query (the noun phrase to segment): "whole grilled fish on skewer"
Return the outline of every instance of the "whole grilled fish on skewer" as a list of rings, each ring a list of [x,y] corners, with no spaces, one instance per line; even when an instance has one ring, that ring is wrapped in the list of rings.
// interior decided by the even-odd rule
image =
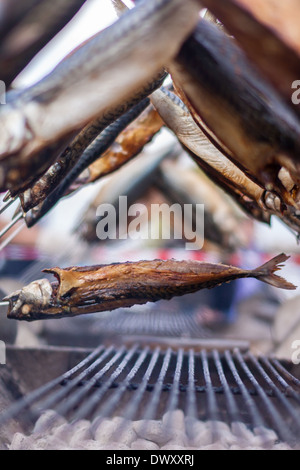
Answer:
[[[149,99],[144,99],[132,108],[124,115],[107,128],[103,132],[83,154],[80,160],[69,173],[62,182],[60,186],[55,190],[41,203],[25,214],[21,204],[19,204],[12,221],[0,232],[0,238],[10,230],[20,219],[24,217],[24,223],[29,228],[36,224],[62,197],[68,194],[68,189],[75,180],[100,154],[105,152],[110,147],[121,132],[135,119],[140,115],[150,103]],[[2,212],[12,203],[8,201],[1,210]],[[162,123],[159,124],[161,128]]]
[[[0,46],[0,60],[1,78],[8,86],[27,65],[36,54],[66,25],[79,10],[86,0],[70,0],[66,2],[65,0],[43,0],[30,7],[2,40]]]
[[[292,103],[291,98],[292,92],[291,87],[293,82],[300,78],[300,44],[299,21],[299,0],[293,0],[221,0],[204,0],[203,5],[208,7],[237,39],[249,57],[259,68],[268,79],[280,92],[290,106],[299,114],[300,107]]]
[[[143,304],[195,292],[204,288],[211,288],[223,283],[242,278],[255,278],[276,287],[284,289],[293,289],[297,287],[273,273],[280,269],[281,263],[288,259],[287,255],[281,254],[255,270],[245,270],[230,266],[192,261],[160,260],[89,267],[73,267],[65,269],[56,268],[43,270],[56,276],[57,282],[51,283],[45,279],[33,282],[19,291],[13,293],[4,299],[9,303],[8,318],[28,321],[69,317],[95,312],[108,311],[121,307],[128,307],[138,304]]]
[[[72,134],[61,138],[44,148],[38,153],[33,154],[30,159],[26,159],[20,158],[20,155],[11,156],[11,157],[0,164],[0,172],[4,171],[3,181],[9,185],[12,185],[10,189],[9,198],[15,198],[28,189],[37,182],[62,153],[73,138],[74,137],[74,133]],[[8,176],[10,183],[8,183],[7,175]]]
[[[141,152],[145,146],[147,144],[152,141],[153,137],[159,132],[164,125],[164,123],[157,112],[151,104],[142,114],[119,135],[111,147],[104,154],[88,167],[88,175],[85,179],[83,176],[83,183],[86,184],[94,182],[118,169]],[[80,184],[80,179],[75,184]]]
[[[278,173],[282,166],[293,172],[294,178],[299,178],[300,123],[295,115],[270,86],[250,66],[243,53],[236,45],[233,40],[213,25],[202,20],[193,34],[185,43],[170,70],[173,78],[183,90],[188,100],[204,122],[225,148],[230,150],[230,155],[236,164],[245,170],[268,190],[275,190],[285,203],[296,206],[292,197],[285,189],[278,177]]]
[[[178,203],[183,206],[185,204],[192,204],[193,210],[191,216],[193,223],[193,227],[197,227],[196,220],[196,204],[204,204],[204,238],[229,251],[235,250],[244,245],[243,234],[241,228],[241,221],[245,218],[240,210],[216,187],[203,172],[196,167],[182,167],[181,162],[167,160],[162,162],[159,173],[156,179],[156,184],[163,193],[169,200],[171,204]]]
[[[43,175],[38,182],[20,196],[21,203],[24,214],[37,205],[43,202],[46,197],[50,195],[63,180],[71,169],[78,161],[88,146],[101,132],[106,127],[136,104],[140,99],[143,99],[155,89],[160,86],[166,74],[162,73],[157,80],[143,88],[133,99],[124,103],[123,105],[107,116],[94,122],[80,133],[52,167]],[[129,127],[132,131],[124,131],[126,138],[122,138],[121,146],[124,147],[123,151],[118,145],[114,145],[112,150],[101,156],[98,162],[89,169],[89,176],[85,183],[96,181],[98,175],[99,177],[113,171],[114,166],[119,167],[122,163],[122,157],[126,160],[126,153],[129,149],[124,149],[129,145],[131,136],[135,144],[130,146],[131,150],[130,154],[127,158],[132,158],[135,152],[139,152],[142,146],[157,132],[163,124],[158,116],[150,109],[142,113],[141,117],[137,119],[137,123]],[[119,157],[112,152],[115,149],[119,150]]]
[[[276,194],[266,191],[260,186],[253,181],[239,168],[230,160],[215,148],[208,140],[196,124],[188,110],[177,96],[165,89],[157,90],[151,97],[151,100],[166,124],[175,134],[188,152],[199,166],[203,169],[206,174],[232,197],[247,213],[261,222],[270,223],[270,217],[272,214],[277,216],[284,221],[287,225],[298,233],[300,232],[300,221],[294,213],[292,208],[283,206],[280,199]]]
[[[195,160],[210,176],[214,175],[213,181],[217,179],[219,185],[236,200],[237,203],[249,214],[262,222],[270,223],[270,216],[264,209],[261,199],[264,193],[257,183],[253,182],[228,160],[224,157],[208,143],[207,139],[200,141],[201,135],[196,127],[187,109],[177,96],[165,89],[162,89],[153,95],[152,99],[168,127],[176,134],[182,144]],[[119,16],[121,16],[128,9],[121,0],[111,0]],[[199,160],[199,152],[201,147],[203,153],[205,145],[208,149],[206,153],[207,161]],[[227,149],[221,144],[216,146],[226,155],[233,157],[229,149]],[[246,197],[243,192],[247,186]],[[216,159],[219,154],[219,161]],[[198,150],[194,150],[197,146]]]
[[[252,183],[248,176],[212,145],[196,124],[188,110],[177,96],[165,89],[161,90],[157,90],[151,97],[151,101],[166,124],[175,134],[181,143],[190,150],[198,157],[217,171],[237,189],[243,194],[249,197],[257,202],[261,203],[264,191],[260,186]]]
[[[60,185],[39,205],[35,207],[25,215],[25,221],[28,227],[32,227],[34,225],[46,214],[51,210],[60,199],[62,197],[66,195],[71,185],[84,170],[98,158],[100,154],[105,152],[110,147],[121,132],[146,109],[150,102],[147,97],[131,109],[125,114],[103,131],[98,138],[94,141],[92,145],[87,148],[80,159],[67,175]]]
[[[149,2],[145,0],[132,10],[128,12],[113,25],[96,35],[63,61],[46,77],[37,84],[18,94],[12,102],[3,107],[0,117],[0,178],[0,191],[10,189],[13,185],[8,174],[4,170],[4,161],[14,155],[19,154],[21,160],[29,158],[58,139],[75,131],[79,131],[90,122],[125,100],[163,68],[165,64],[175,56],[183,42],[194,28],[197,22],[200,6],[198,0],[189,0],[183,3],[179,0],[153,0]],[[66,109],[73,109],[67,114]]]
[[[59,158],[39,180],[38,182],[20,196],[21,203],[24,214],[37,205],[43,202],[46,197],[50,195],[63,180],[71,169],[78,161],[84,152],[93,141],[100,135],[103,130],[145,98],[156,89],[160,87],[166,75],[165,72],[161,72],[157,78],[144,86],[131,97],[117,106],[117,107],[94,121],[79,133]]]

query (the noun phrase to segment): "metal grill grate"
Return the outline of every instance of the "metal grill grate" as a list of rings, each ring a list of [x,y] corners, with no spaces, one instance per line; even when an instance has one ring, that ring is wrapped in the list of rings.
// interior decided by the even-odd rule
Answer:
[[[30,415],[33,421],[44,410],[53,409],[71,421],[86,418],[121,416],[126,420],[147,420],[160,419],[163,414],[181,409],[187,418],[197,419],[212,422],[212,433],[217,437],[219,421],[229,424],[235,422],[243,422],[251,429],[257,428],[262,429],[273,429],[281,440],[294,445],[299,442],[300,430],[300,382],[295,373],[291,364],[266,357],[256,358],[250,353],[244,354],[238,349],[221,353],[217,350],[209,351],[204,349],[198,352],[193,349],[186,351],[182,349],[162,351],[159,347],[153,350],[135,345],[129,349],[112,347],[106,348],[101,346],[74,368],[58,378],[26,396],[0,415],[0,426],[15,416]]]

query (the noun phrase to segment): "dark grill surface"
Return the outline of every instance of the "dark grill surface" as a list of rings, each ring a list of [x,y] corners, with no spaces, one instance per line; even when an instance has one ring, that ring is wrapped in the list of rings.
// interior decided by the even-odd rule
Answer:
[[[52,408],[71,421],[83,418],[93,419],[97,416],[107,417],[120,416],[128,420],[153,419],[160,419],[164,413],[182,409],[186,417],[215,422],[217,434],[217,422],[222,421],[228,424],[235,422],[244,422],[250,429],[259,428],[273,429],[281,440],[294,445],[299,442],[300,430],[300,380],[294,375],[298,368],[289,363],[266,357],[256,358],[250,353],[244,354],[239,350],[220,352],[216,350],[210,351],[202,350],[197,353],[194,349],[173,351],[169,349],[163,351],[158,347],[153,350],[136,345],[130,348],[99,347],[73,369],[21,399],[0,415],[0,426],[13,417],[31,416],[33,422],[42,411]]]

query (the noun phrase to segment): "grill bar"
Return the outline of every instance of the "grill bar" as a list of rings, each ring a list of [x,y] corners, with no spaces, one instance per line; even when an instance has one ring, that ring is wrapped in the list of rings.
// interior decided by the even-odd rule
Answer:
[[[294,407],[292,405],[285,395],[283,394],[272,380],[270,377],[260,364],[258,360],[252,355],[254,354],[249,353],[249,357],[267,384],[274,393],[275,396],[279,399],[287,413],[294,417],[295,411]],[[298,412],[297,428],[300,429],[300,416]]]
[[[94,387],[101,378],[118,360],[124,352],[124,348],[122,348],[114,354],[114,355],[105,366],[86,382],[82,388],[80,389],[69,398],[66,404],[63,404],[57,409],[58,413],[65,415],[74,408],[81,403],[81,402],[91,389],[93,387]],[[90,371],[94,370],[100,361],[96,361],[90,369]],[[109,349],[107,356],[112,351]]]
[[[171,412],[177,409],[180,385],[180,380],[183,361],[183,350],[184,349],[180,348],[177,353],[176,367],[175,370],[173,381],[173,383],[171,387],[170,395],[168,403],[167,410]],[[169,417],[167,423],[167,427],[171,426],[172,425],[171,418],[171,414],[170,412]]]
[[[100,390],[96,390],[91,396],[87,402],[83,405],[76,415],[76,419],[81,419],[86,417],[90,415],[95,407],[97,406],[100,400],[104,395],[107,390],[112,386],[115,381],[123,371],[133,356],[137,349],[137,345],[135,345],[126,355],[120,364],[117,368],[113,373],[109,379],[103,386]]]
[[[299,404],[300,402],[300,397],[298,392],[298,395],[295,391],[286,381],[279,373],[270,362],[271,361],[267,358],[261,358],[261,360],[264,364],[274,375],[276,379],[283,388],[286,395],[292,396]],[[296,377],[290,376],[294,379]]]
[[[213,356],[216,368],[223,388],[227,403],[228,408],[228,412],[232,422],[241,422],[242,420],[233,394],[228,383],[221,360],[219,352],[216,350],[213,351]]]
[[[273,364],[278,370],[278,371],[282,373],[283,377],[284,377],[289,380],[294,384],[299,387],[300,387],[300,381],[289,372],[286,369],[277,359],[272,359],[271,361]]]
[[[124,418],[128,420],[133,419],[141,401],[143,398],[144,393],[149,383],[151,376],[159,358],[160,348],[156,348],[150,361],[149,365],[143,378],[140,387],[139,386],[128,405],[123,414]]]
[[[144,419],[147,420],[153,419],[155,416],[159,401],[162,390],[164,383],[165,378],[171,359],[172,351],[169,347],[165,354],[163,362],[157,382],[154,387],[153,391],[152,396],[149,401],[144,414]]]
[[[218,408],[215,393],[213,388],[207,356],[207,352],[203,349],[201,352],[201,357],[202,361],[204,378],[205,378],[207,397],[207,405],[208,414],[212,423],[211,434],[212,432],[212,437],[213,441],[217,440],[219,434],[218,431],[217,422],[219,418]]]
[[[245,405],[249,411],[251,416],[254,427],[260,428],[264,426],[263,420],[259,411],[254,401],[239,374],[230,351],[225,351],[225,356],[226,360],[241,393],[243,397]]]
[[[244,354],[239,350],[221,352],[215,349],[210,352],[204,349],[198,352],[191,348],[186,352],[182,347],[175,351],[169,347],[165,352],[158,346],[154,350],[134,344],[130,349],[110,347],[106,349],[102,345],[75,367],[58,378],[26,396],[0,415],[0,424],[26,411],[32,417],[52,407],[58,413],[72,422],[82,419],[96,419],[95,424],[96,428],[106,418],[117,417],[118,429],[116,433],[118,439],[122,438],[133,421],[143,420],[137,426],[145,430],[151,421],[163,418],[161,425],[177,433],[179,440],[185,433],[189,442],[197,442],[197,420],[208,421],[207,430],[213,443],[222,436],[223,428],[222,421],[230,425],[234,423],[245,423],[232,427],[232,434],[247,442],[250,429],[254,431],[253,438],[267,446],[271,439],[267,429],[273,429],[281,439],[294,444],[300,436],[300,398],[299,381],[279,360],[264,358],[256,358],[252,353]],[[55,421],[55,415],[49,413],[42,423],[46,427],[51,427],[51,419]]]
[[[107,350],[102,352],[102,354],[88,367],[82,372],[78,375],[73,378],[63,382],[64,386],[56,393],[52,395],[40,405],[40,409],[49,409],[54,406],[61,403],[64,398],[70,393],[78,387],[78,385],[82,383],[96,368],[100,364],[109,356],[113,349],[112,347]],[[69,401],[67,405],[58,405],[58,413],[66,413],[69,406]],[[74,392],[73,399],[77,396]],[[88,383],[92,383],[91,381]]]
[[[188,372],[188,378],[187,399],[186,412],[186,416],[190,418],[194,418],[197,417],[197,405],[195,387],[195,356],[194,352],[191,348],[189,351]]]
[[[268,411],[269,415],[275,426],[275,428],[279,430],[280,434],[283,439],[291,440],[290,432],[277,410],[270,400],[266,394],[264,390],[245,362],[244,358],[242,356],[239,351],[235,351],[235,356],[238,360],[242,368],[249,379],[250,380],[265,406]]]
[[[0,414],[0,426],[19,415],[22,411],[27,409],[44,396],[49,393],[54,389],[60,384],[69,379],[79,371],[87,367],[89,363],[93,361],[98,355],[102,353],[104,347],[100,346],[76,366],[64,374],[36,390],[18,401],[7,410]]]

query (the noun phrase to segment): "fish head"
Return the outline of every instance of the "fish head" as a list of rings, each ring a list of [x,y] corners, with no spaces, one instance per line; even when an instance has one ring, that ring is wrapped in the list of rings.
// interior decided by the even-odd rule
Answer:
[[[50,304],[52,293],[52,287],[50,283],[47,279],[42,279],[33,282],[26,286],[22,289],[14,292],[3,299],[9,302],[9,307],[7,316],[11,319],[24,320],[30,321],[34,319],[34,315],[37,311],[41,310]]]

